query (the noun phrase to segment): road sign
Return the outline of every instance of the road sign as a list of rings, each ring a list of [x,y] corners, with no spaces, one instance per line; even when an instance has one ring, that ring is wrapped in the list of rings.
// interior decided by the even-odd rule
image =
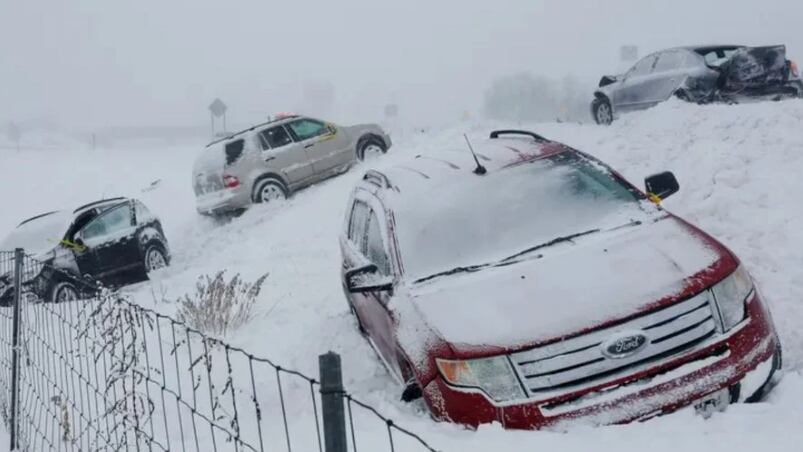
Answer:
[[[227,107],[224,102],[217,97],[208,107],[213,116],[218,118],[224,115],[227,111]]]
[[[620,57],[621,61],[626,62],[635,62],[638,58],[638,46],[632,45],[624,45],[620,47]]]
[[[21,138],[21,131],[18,126],[14,123],[9,123],[7,127],[7,136],[9,140],[18,143]]]

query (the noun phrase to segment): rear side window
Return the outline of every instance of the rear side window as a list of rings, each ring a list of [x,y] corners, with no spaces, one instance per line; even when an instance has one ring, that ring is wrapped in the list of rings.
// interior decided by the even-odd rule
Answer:
[[[263,150],[278,148],[292,143],[292,139],[286,129],[282,125],[264,130],[260,133],[260,141]]]
[[[366,254],[366,230],[367,224],[371,211],[367,204],[361,201],[356,201],[353,207],[349,223],[348,238],[362,254]]]
[[[716,67],[720,65],[727,60],[735,53],[737,49],[715,49],[703,54],[704,59],[707,65]]]
[[[154,220],[155,218],[151,212],[147,209],[145,205],[138,201],[135,201],[135,212],[137,223],[141,224],[149,222]]]
[[[641,76],[650,74],[652,72],[656,57],[654,55],[650,55],[641,60],[634,65],[630,72],[629,76]]]
[[[129,202],[125,204],[111,209],[103,213],[87,225],[80,233],[81,237],[85,240],[112,234],[122,231],[132,226],[132,217]]]
[[[379,218],[376,213],[372,211],[368,221],[368,226],[366,236],[367,256],[371,263],[375,264],[383,275],[390,275],[390,262],[385,248],[381,230],[379,226]]]
[[[241,139],[225,144],[226,164],[230,165],[237,161],[242,155],[244,148],[244,140]]]
[[[300,119],[290,123],[289,126],[295,136],[301,141],[311,138],[329,133],[329,131],[325,124],[319,121],[305,118],[306,119]]]
[[[659,55],[658,60],[655,66],[655,72],[670,71],[682,67],[684,62],[683,54],[674,50],[669,52],[665,52]]]

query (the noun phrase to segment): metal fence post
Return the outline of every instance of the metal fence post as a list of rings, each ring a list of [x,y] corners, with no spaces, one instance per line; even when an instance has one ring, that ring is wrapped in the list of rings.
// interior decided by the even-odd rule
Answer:
[[[322,409],[325,448],[325,452],[347,452],[347,442],[345,416],[343,401],[344,390],[342,380],[341,360],[339,355],[333,352],[319,356],[319,364],[321,385]]]
[[[11,376],[11,398],[10,421],[10,451],[17,450],[18,414],[18,390],[19,368],[19,349],[21,298],[21,289],[24,255],[23,249],[18,248],[15,250],[14,271],[14,298],[12,328],[12,353]]]

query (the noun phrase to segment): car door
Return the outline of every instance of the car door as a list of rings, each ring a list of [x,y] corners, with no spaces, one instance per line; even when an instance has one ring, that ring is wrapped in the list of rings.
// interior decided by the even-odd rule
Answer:
[[[280,172],[291,185],[295,186],[311,179],[314,175],[314,170],[312,164],[312,159],[302,143],[295,141],[284,125],[279,125],[263,129],[258,135],[261,148],[261,157],[269,168]]]
[[[302,144],[311,159],[313,168],[317,176],[324,176],[350,161],[349,156],[344,153],[349,145],[349,140],[344,131],[332,125],[327,124],[321,121],[309,118],[299,118],[287,124],[295,139]]]
[[[135,267],[142,264],[139,246],[136,239],[137,226],[133,209],[129,200],[103,212],[80,230],[76,235],[76,239],[80,239],[86,249],[83,253],[92,253],[91,259],[95,261],[94,270],[88,273],[92,276],[102,280],[115,274]]]
[[[80,275],[95,275],[99,273],[98,263],[95,254],[85,247],[74,246],[76,239],[80,237],[78,233],[95,218],[99,213],[97,209],[89,209],[76,217],[65,235],[63,242],[73,255]]]
[[[649,91],[652,95],[651,102],[656,103],[669,99],[686,79],[685,54],[678,50],[672,50],[660,53],[656,62],[655,67],[650,82],[648,83]]]
[[[344,271],[371,263],[377,266],[380,276],[392,276],[392,267],[387,245],[385,219],[377,202],[369,204],[369,201],[357,199],[354,204],[349,225],[348,240],[351,252],[344,253]],[[389,304],[390,296],[387,292],[368,292],[350,294],[353,306],[368,337],[382,359],[401,381],[402,375],[399,365],[395,335],[395,320]]]
[[[647,102],[651,95],[647,89],[651,74],[657,58],[655,53],[644,58],[635,64],[625,75],[620,85],[614,93],[614,101],[616,109],[622,112],[634,110],[641,108]]]

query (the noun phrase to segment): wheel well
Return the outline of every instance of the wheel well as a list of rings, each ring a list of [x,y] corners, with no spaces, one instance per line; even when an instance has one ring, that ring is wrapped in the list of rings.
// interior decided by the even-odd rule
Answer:
[[[377,135],[372,133],[367,133],[360,137],[358,141],[357,146],[359,148],[367,142],[371,142],[384,147],[386,146],[383,139]]]
[[[594,93],[595,99],[603,100],[608,102],[610,105],[610,98],[605,94],[601,92],[598,91]]]
[[[55,301],[56,291],[61,285],[69,285],[80,295],[88,293],[92,290],[90,286],[72,275],[60,275],[56,276],[54,275],[44,295],[38,295],[44,300],[50,302]]]
[[[170,264],[170,254],[168,251],[166,246],[159,240],[154,238],[145,243],[143,250],[143,260],[148,249],[151,247],[155,247],[159,249],[163,255],[168,265]]]
[[[269,179],[274,180],[280,184],[285,191],[285,193],[289,195],[289,189],[288,185],[284,179],[279,175],[275,173],[265,173],[260,176],[254,180],[251,191],[252,191],[251,195],[252,201],[256,195],[256,189],[259,184],[264,181]]]

